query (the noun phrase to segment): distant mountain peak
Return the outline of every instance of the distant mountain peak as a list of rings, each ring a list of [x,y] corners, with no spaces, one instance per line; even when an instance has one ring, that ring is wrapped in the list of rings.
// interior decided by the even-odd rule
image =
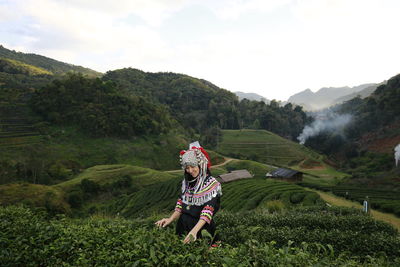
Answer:
[[[303,106],[307,110],[314,110],[323,109],[338,103],[337,100],[338,100],[345,96],[354,94],[372,86],[374,86],[377,84],[373,84],[364,84],[357,86],[351,87],[347,86],[339,87],[321,87],[318,91],[314,93],[310,89],[306,89],[289,97],[288,102],[289,102]]]
[[[247,93],[239,91],[233,92],[238,96],[239,100],[245,99],[257,101],[262,101],[266,103],[268,103],[271,101],[266,98],[258,94],[254,93]]]

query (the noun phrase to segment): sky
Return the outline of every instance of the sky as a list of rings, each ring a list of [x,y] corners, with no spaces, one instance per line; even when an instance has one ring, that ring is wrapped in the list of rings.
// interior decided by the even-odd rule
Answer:
[[[176,72],[207,80],[224,89],[259,94],[267,98],[285,101],[292,95],[309,88],[314,92],[323,87],[357,86],[366,83],[378,83],[400,73],[400,15],[400,1],[394,0],[117,0],[0,0],[0,44],[9,49],[23,52],[39,54],[65,62],[90,68],[101,72],[130,67],[149,72]]]

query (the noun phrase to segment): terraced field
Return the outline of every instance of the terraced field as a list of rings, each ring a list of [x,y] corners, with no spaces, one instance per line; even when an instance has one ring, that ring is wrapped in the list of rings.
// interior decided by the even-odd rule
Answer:
[[[269,179],[246,179],[224,184],[223,185],[223,191],[224,195],[222,198],[222,207],[227,210],[232,211],[241,211],[252,210],[258,208],[268,207],[270,203],[276,203],[276,201],[281,202],[284,206],[288,207],[292,205],[315,205],[322,202],[322,201],[317,193],[307,191],[303,188],[297,185]]]
[[[40,134],[36,129],[34,125],[34,121],[27,115],[29,112],[28,108],[25,104],[21,103],[14,105],[8,105],[3,103],[0,107],[0,148],[10,148],[33,144],[41,142],[41,138]]]
[[[255,178],[235,181],[228,183],[222,185],[223,196],[221,198],[221,209],[229,211],[242,211],[253,210],[259,208],[279,208],[281,209],[295,205],[299,205],[303,206],[314,205],[323,203],[318,194],[313,192],[307,191],[301,187],[293,184],[278,181]],[[134,194],[123,196],[113,203],[107,208],[109,213],[119,213],[126,217],[143,217],[162,212],[170,212],[174,207],[180,191],[181,179],[182,178],[178,177],[162,183],[153,184]]]
[[[310,159],[322,165],[322,156],[297,143],[293,142],[267,131],[261,130],[222,130],[223,135],[222,142],[220,142],[216,151],[222,154],[231,156],[237,158],[245,158],[264,163],[280,166],[289,166],[298,164],[306,159]]]

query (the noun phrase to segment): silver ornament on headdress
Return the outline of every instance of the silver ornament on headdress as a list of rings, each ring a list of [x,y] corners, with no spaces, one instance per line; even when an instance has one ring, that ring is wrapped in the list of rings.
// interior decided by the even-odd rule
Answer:
[[[186,150],[184,154],[180,156],[180,160],[182,168],[183,169],[184,169],[188,166],[202,166],[205,162],[207,166],[208,161],[204,154],[198,149],[196,148],[194,149]]]

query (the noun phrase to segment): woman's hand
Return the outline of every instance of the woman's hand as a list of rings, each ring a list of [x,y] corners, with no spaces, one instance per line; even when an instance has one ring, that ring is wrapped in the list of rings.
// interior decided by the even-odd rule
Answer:
[[[179,218],[181,215],[181,213],[177,211],[173,211],[175,212],[168,218],[164,218],[154,223],[159,227],[165,227],[167,226],[175,220],[179,219]]]
[[[154,223],[159,227],[165,227],[169,225],[173,220],[170,218],[164,218]]]
[[[185,244],[196,241],[197,237],[197,232],[190,231],[183,241]]]

